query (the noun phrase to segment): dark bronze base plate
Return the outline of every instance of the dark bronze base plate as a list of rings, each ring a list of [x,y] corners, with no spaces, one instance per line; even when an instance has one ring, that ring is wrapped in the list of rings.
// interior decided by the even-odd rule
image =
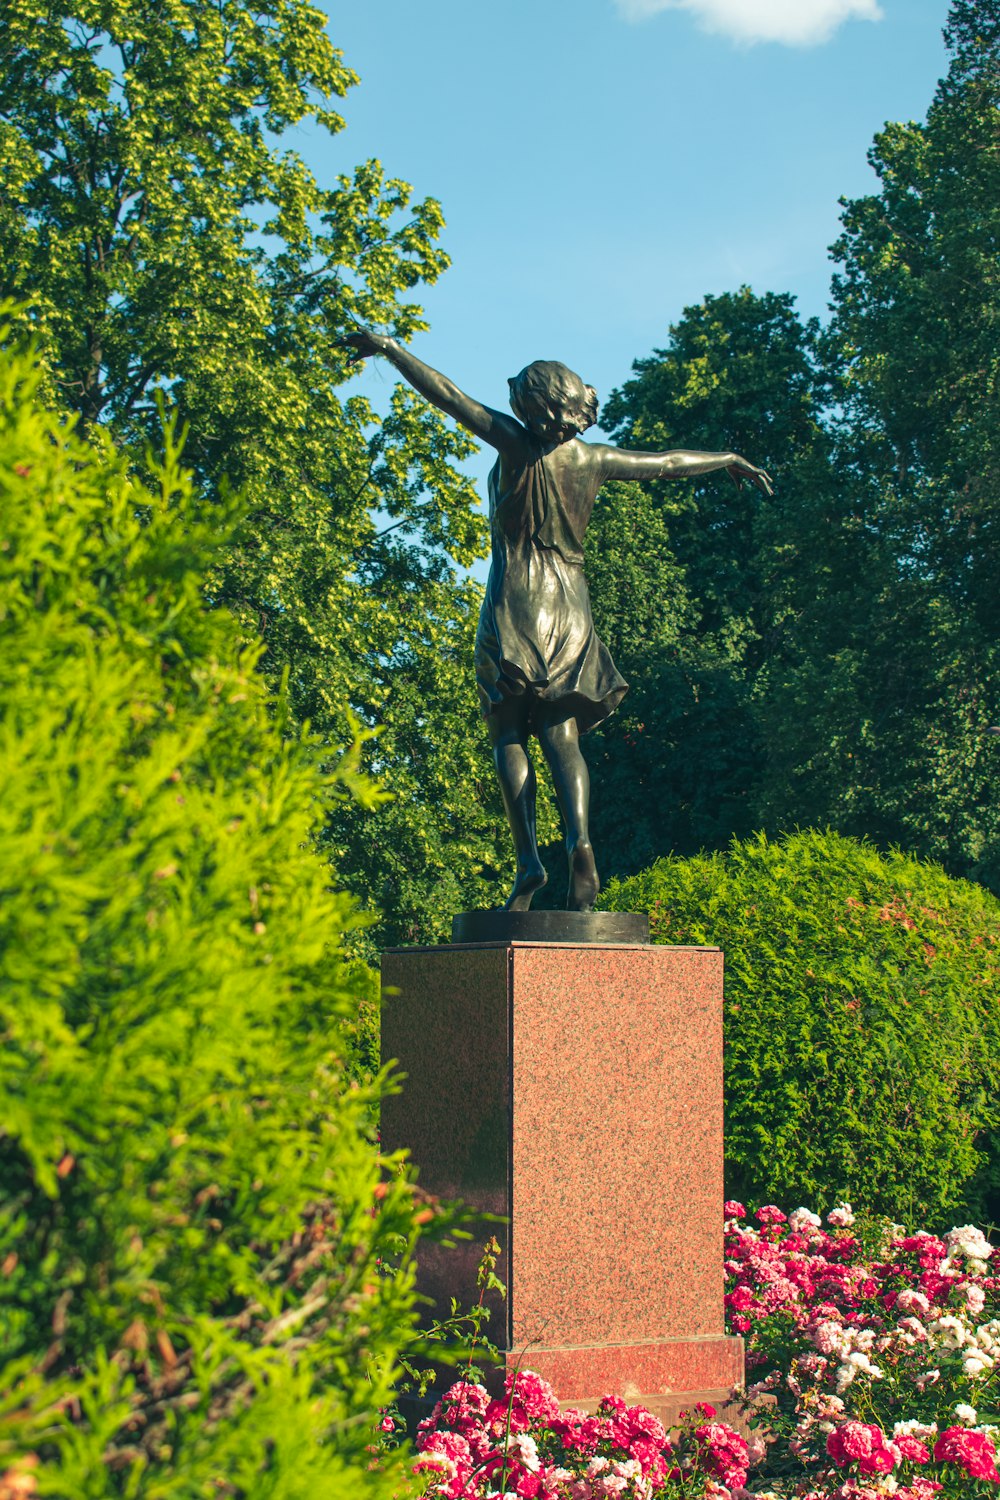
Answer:
[[[488,943],[508,941],[580,944],[649,944],[649,920],[646,914],[552,910],[513,912],[501,910],[484,910],[461,913],[452,919],[452,944]]]

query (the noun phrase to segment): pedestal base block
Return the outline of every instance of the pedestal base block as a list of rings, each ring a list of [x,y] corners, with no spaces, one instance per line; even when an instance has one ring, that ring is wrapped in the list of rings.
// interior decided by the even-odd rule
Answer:
[[[408,1074],[402,1093],[383,1103],[382,1138],[386,1150],[409,1148],[423,1189],[506,1219],[494,1227],[502,1249],[497,1271],[509,1290],[505,1303],[492,1298],[488,1335],[504,1354],[507,1366],[532,1369],[548,1378],[563,1404],[586,1405],[611,1392],[671,1414],[704,1398],[719,1406],[742,1378],[742,1342],[723,1335],[722,955],[717,949],[509,941],[393,951],[384,956],[383,1054]],[[453,1295],[463,1307],[476,1301],[475,1268],[480,1246],[427,1252],[419,1260],[419,1288],[446,1314]]]
[[[594,1406],[604,1394],[611,1393],[648,1406],[651,1400],[668,1398],[688,1407],[705,1392],[712,1392],[721,1400],[727,1400],[735,1386],[742,1384],[744,1368],[743,1340],[724,1336],[712,1339],[678,1340],[646,1344],[614,1345],[586,1348],[529,1348],[524,1355],[507,1354],[506,1368],[529,1367],[550,1382],[563,1404]]]
[[[507,1354],[505,1372],[517,1368],[532,1368],[552,1385],[563,1406],[594,1412],[605,1394],[613,1394],[653,1412],[668,1429],[678,1423],[681,1413],[690,1410],[699,1402],[712,1406],[720,1419],[744,1432],[747,1425],[732,1398],[734,1390],[742,1388],[744,1377],[744,1346],[741,1338],[722,1337],[717,1339],[681,1340],[656,1344],[607,1346],[595,1349],[529,1349],[523,1357]]]

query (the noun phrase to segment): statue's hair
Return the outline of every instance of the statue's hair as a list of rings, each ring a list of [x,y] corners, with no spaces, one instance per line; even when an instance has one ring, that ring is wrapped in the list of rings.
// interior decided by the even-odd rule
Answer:
[[[538,360],[528,365],[508,381],[510,392],[510,406],[520,420],[527,422],[530,406],[543,404],[557,410],[565,417],[567,426],[575,426],[578,432],[582,432],[597,422],[598,400],[596,391],[564,364],[558,361]]]

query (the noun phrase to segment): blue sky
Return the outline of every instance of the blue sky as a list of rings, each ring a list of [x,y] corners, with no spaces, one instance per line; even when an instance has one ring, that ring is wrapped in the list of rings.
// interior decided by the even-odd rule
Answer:
[[[362,80],[343,103],[347,129],[332,142],[304,135],[295,143],[323,180],[370,156],[443,205],[452,270],[420,296],[432,325],[412,348],[488,404],[505,404],[506,378],[534,358],[561,358],[595,385],[602,400],[629,376],[631,363],[665,341],[668,327],[692,301],[748,283],[757,291],[791,291],[804,314],[825,314],[831,267],[826,250],[838,231],[838,196],[864,194],[876,183],[865,153],[885,120],[922,118],[947,60],[940,32],[947,16],[947,0],[536,0],[421,0],[355,0],[348,6],[326,2],[331,39]],[[373,361],[360,380],[376,399],[390,387],[391,373]],[[490,465],[482,454],[469,465],[478,479]]]

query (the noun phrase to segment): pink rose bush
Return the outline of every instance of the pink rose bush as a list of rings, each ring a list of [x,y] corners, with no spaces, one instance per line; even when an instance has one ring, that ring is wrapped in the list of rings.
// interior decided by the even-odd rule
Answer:
[[[449,1390],[419,1431],[416,1468],[422,1494],[452,1500],[774,1500],[1000,1500],[1000,1275],[992,1274],[993,1248],[975,1226],[956,1227],[943,1236],[865,1223],[843,1202],[822,1218],[804,1207],[789,1214],[769,1205],[749,1216],[742,1203],[725,1204],[726,1307],[730,1331],[744,1335],[747,1351],[747,1390],[742,1404],[751,1428],[749,1442],[707,1408],[698,1408],[670,1434],[650,1412],[606,1396],[595,1414],[560,1409],[557,1396],[541,1377],[526,1371],[508,1379],[505,1397],[492,1400],[483,1386],[460,1381]]]
[[[561,1409],[552,1388],[540,1376],[525,1370],[507,1378],[504,1398],[491,1400],[484,1386],[459,1381],[448,1390],[418,1431],[416,1472],[425,1482],[424,1494],[448,1500],[654,1500],[673,1495],[724,1500],[741,1491],[748,1478],[748,1444],[733,1428],[716,1420],[713,1408],[698,1405],[671,1438],[652,1412],[606,1395],[595,1414]]]
[[[786,1215],[770,1205],[749,1216],[741,1203],[726,1203],[725,1246],[728,1326],[747,1340],[747,1389],[745,1410],[767,1452],[746,1483],[746,1493],[811,1500],[932,1500],[968,1500],[989,1494],[1000,1500],[997,1444],[1000,1439],[1000,1277],[991,1274],[992,1247],[976,1227],[962,1226],[941,1237],[893,1226],[866,1229],[863,1244],[851,1205],[841,1203],[822,1219],[805,1208]]]

